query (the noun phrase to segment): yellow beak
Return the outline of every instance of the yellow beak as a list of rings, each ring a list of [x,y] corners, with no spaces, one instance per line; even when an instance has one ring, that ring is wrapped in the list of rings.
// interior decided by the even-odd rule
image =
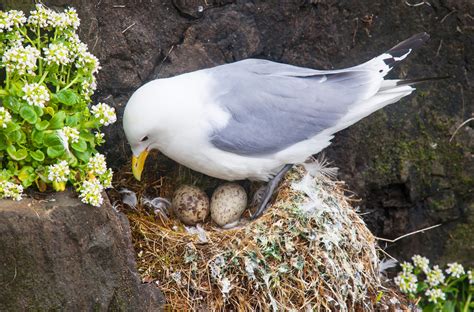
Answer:
[[[148,149],[145,149],[138,157],[134,156],[133,155],[132,162],[132,172],[135,178],[139,181],[141,180],[141,176],[144,166],[147,157],[149,153]]]

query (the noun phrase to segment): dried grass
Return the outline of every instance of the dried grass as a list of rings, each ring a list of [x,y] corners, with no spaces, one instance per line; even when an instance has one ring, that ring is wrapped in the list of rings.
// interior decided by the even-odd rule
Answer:
[[[222,230],[209,221],[193,231],[200,234],[193,234],[178,221],[153,214],[141,204],[134,210],[128,210],[137,256],[138,269],[145,282],[155,282],[165,295],[168,310],[181,311],[271,311],[284,310],[325,311],[370,311],[379,310],[386,298],[394,298],[395,294],[381,286],[378,258],[375,239],[351,205],[351,199],[345,195],[344,184],[335,180],[321,170],[308,174],[304,167],[300,166],[292,170],[286,177],[271,208],[259,219],[253,222],[244,222],[236,229]],[[173,187],[169,187],[173,179],[162,178],[159,182],[146,186],[133,182],[126,176],[119,183],[141,194],[148,188],[155,188],[161,196],[170,197]]]

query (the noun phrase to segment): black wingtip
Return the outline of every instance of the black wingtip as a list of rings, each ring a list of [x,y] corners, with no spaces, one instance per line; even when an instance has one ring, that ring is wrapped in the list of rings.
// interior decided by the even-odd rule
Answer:
[[[398,62],[400,57],[404,56],[423,45],[430,37],[428,33],[424,32],[423,33],[419,33],[401,42],[386,52],[387,55],[388,53],[391,57],[384,59],[385,64],[386,64],[391,68]]]
[[[418,48],[424,44],[430,37],[428,33],[424,32],[423,33],[419,33],[401,42],[386,52],[389,54],[393,56],[394,57],[399,57],[406,54],[407,53],[411,50],[413,50]]]
[[[407,79],[398,81],[396,85],[398,86],[407,85],[414,85],[426,82],[433,81],[449,79],[454,78],[451,76],[441,76],[437,77],[429,77],[413,79]]]

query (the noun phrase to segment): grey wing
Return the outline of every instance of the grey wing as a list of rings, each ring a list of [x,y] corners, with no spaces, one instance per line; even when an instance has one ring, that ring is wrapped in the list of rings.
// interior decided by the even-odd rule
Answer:
[[[216,89],[212,91],[215,96],[214,101],[232,116],[224,128],[217,128],[211,133],[210,140],[214,146],[220,149],[241,155],[256,156],[279,152],[292,145],[315,136],[320,132],[335,125],[346,114],[353,104],[371,96],[376,93],[380,85],[381,77],[369,71],[320,71],[260,60],[248,60],[209,69],[209,73],[216,82]]]

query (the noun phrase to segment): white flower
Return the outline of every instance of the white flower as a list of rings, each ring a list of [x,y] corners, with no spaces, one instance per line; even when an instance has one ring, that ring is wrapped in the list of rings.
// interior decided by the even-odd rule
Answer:
[[[5,51],[5,52],[2,58],[2,61],[8,73],[16,73],[20,75],[28,74],[35,75],[34,71],[36,68],[36,64],[37,60],[40,56],[40,51],[35,48],[30,46],[24,47],[20,45],[16,45]]]
[[[419,255],[414,255],[412,258],[412,260],[415,266],[419,268],[425,273],[429,272],[430,271],[429,264],[429,259],[426,258]]]
[[[449,263],[448,265],[448,269],[446,269],[446,273],[447,273],[456,278],[459,278],[463,273],[464,275],[464,269],[462,265],[455,262],[453,263]]]
[[[105,134],[100,132],[97,132],[94,134],[96,142],[98,143],[102,143],[104,138]]]
[[[69,26],[75,29],[77,29],[80,25],[80,20],[78,16],[77,12],[75,8],[67,8],[69,9],[65,10],[64,14],[66,17],[67,22],[67,26]]]
[[[33,83],[31,84],[25,84],[23,88],[22,89],[25,94],[22,98],[22,99],[26,100],[28,104],[33,105],[39,106],[40,107],[44,107],[46,102],[50,100],[49,90],[43,85],[41,85],[37,83]]]
[[[7,127],[7,125],[11,120],[11,116],[9,112],[4,107],[0,107],[0,127],[5,128]]]
[[[70,171],[68,164],[66,161],[62,161],[57,164],[48,166],[48,180],[59,183],[62,182],[67,182]]]
[[[441,289],[428,289],[425,293],[425,295],[429,297],[428,300],[430,302],[434,303],[438,303],[438,301],[443,301],[446,299],[446,295],[445,294]]]
[[[21,11],[15,10],[11,10],[7,12],[0,11],[0,33],[12,30],[12,27],[20,27],[26,22],[26,18],[23,12]]]
[[[68,142],[73,143],[77,143],[79,140],[79,131],[75,128],[74,128],[66,126],[62,129],[60,130],[64,136],[68,139]]]
[[[413,273],[407,272],[406,273],[402,272],[394,279],[394,282],[399,286],[400,290],[404,293],[415,293],[417,289],[417,277]]]
[[[116,119],[115,109],[104,103],[99,103],[91,108],[91,111],[94,116],[98,120],[101,125],[103,125],[107,126],[114,123]]]
[[[100,176],[100,180],[104,188],[107,189],[112,187],[113,172],[111,168],[109,168],[105,173]]]
[[[429,272],[425,274],[427,275],[426,282],[431,286],[436,286],[445,282],[445,277],[441,269],[440,270],[438,265],[437,267],[437,265],[432,268],[434,269]]]
[[[87,181],[87,180],[83,182],[83,185],[79,188],[80,193],[79,197],[83,203],[89,204],[98,207],[102,205],[103,201],[102,195],[103,187],[97,179],[93,179],[95,180]]]
[[[405,273],[409,273],[413,272],[413,270],[414,268],[412,264],[408,262],[403,262],[401,265],[402,269],[402,272]]]
[[[21,196],[23,192],[23,188],[22,185],[17,184],[7,181],[0,181],[0,197],[3,198],[12,198],[12,199],[17,201],[21,200]]]
[[[468,271],[467,272],[468,279],[470,284],[474,284],[474,275],[472,271],[470,270]]]
[[[92,74],[94,74],[98,72],[101,68],[99,60],[92,54],[84,49],[84,47],[87,48],[87,46],[83,44],[78,47],[77,54],[76,68],[86,68],[90,70]]]
[[[44,58],[47,63],[50,64],[54,63],[58,65],[65,65],[69,64],[72,60],[71,60],[69,51],[67,46],[66,46],[62,43],[50,43],[48,47],[43,49],[45,56]]]
[[[92,172],[97,175],[101,175],[105,173],[107,170],[107,166],[105,158],[105,156],[99,153],[97,153],[97,154],[90,158],[88,164],[88,169]]]
[[[97,87],[95,78],[92,76],[90,80],[84,80],[81,84],[82,89],[82,93],[86,98],[90,99],[90,96],[92,96]]]
[[[53,25],[50,24],[53,19],[52,15],[56,14],[55,13],[55,12],[45,7],[44,5],[40,4],[36,4],[35,9],[37,9],[30,12],[30,16],[28,18],[28,24],[35,27],[38,26],[42,28],[46,28]]]

